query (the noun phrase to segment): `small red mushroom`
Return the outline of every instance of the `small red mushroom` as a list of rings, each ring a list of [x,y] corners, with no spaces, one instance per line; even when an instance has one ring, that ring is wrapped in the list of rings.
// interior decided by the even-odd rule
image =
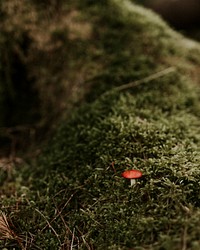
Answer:
[[[138,170],[127,170],[123,172],[122,175],[124,178],[132,180],[131,181],[131,186],[132,186],[136,183],[136,179],[140,178],[141,176],[142,178],[142,172]]]

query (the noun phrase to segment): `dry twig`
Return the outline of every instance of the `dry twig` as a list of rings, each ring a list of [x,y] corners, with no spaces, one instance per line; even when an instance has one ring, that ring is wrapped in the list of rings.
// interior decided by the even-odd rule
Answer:
[[[124,90],[135,87],[141,84],[149,82],[156,79],[164,76],[171,73],[175,72],[175,67],[171,67],[167,68],[163,70],[148,76],[142,79],[137,80],[120,86],[115,88],[115,90],[122,91],[120,90]]]

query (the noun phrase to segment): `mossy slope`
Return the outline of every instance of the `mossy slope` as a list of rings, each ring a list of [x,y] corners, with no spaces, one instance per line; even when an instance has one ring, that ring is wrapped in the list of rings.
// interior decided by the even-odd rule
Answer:
[[[16,234],[21,235],[20,241],[23,246],[28,245],[29,249],[69,249],[73,247],[79,249],[197,249],[199,245],[200,211],[199,181],[200,171],[199,165],[200,153],[199,86],[194,82],[198,75],[199,63],[197,56],[200,52],[198,45],[187,42],[180,36],[171,30],[158,18],[152,13],[139,8],[127,1],[109,0],[101,4],[90,1],[76,1],[74,6],[91,20],[94,28],[92,44],[95,48],[95,54],[101,65],[101,70],[90,82],[91,86],[87,96],[88,102],[72,114],[70,118],[62,124],[39,160],[26,166],[12,177],[18,177],[16,186],[15,195],[1,201],[2,210],[11,215]],[[143,178],[133,187],[120,176],[123,171],[132,168],[140,169],[143,173]],[[118,86],[140,79],[140,84],[123,90]],[[162,76],[149,80],[145,77],[161,71],[163,72]],[[162,71],[169,67],[174,66],[171,71]],[[3,245],[12,246],[12,242],[7,242]],[[192,44],[192,48],[187,48],[188,44]]]

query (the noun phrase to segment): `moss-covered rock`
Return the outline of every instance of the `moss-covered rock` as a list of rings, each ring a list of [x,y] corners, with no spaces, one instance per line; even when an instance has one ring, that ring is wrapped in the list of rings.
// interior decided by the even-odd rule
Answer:
[[[186,39],[172,30],[153,13],[137,6],[126,0],[113,0],[97,2],[87,1],[70,1],[66,8],[69,15],[74,15],[84,21],[87,27],[87,38],[80,38],[81,30],[68,27],[68,36],[73,42],[66,41],[69,51],[67,62],[71,63],[69,68],[74,80],[82,69],[87,76],[80,87],[84,89],[85,103],[64,120],[38,160],[30,161],[14,173],[2,169],[2,196],[1,203],[2,211],[8,215],[15,226],[3,239],[11,239],[17,243],[6,241],[2,243],[2,247],[22,246],[31,249],[68,249],[72,248],[83,249],[174,249],[198,249],[199,241],[199,220],[200,210],[199,183],[200,133],[199,125],[200,103],[198,79],[200,60],[200,49],[198,43]],[[134,168],[143,171],[143,176],[133,188],[121,175],[124,170]]]
[[[164,57],[174,55],[180,56],[181,52],[175,49],[173,39],[181,39],[180,36],[171,31],[159,18],[150,12],[135,6],[136,11],[132,14],[132,5],[125,2],[115,4],[124,6],[117,11],[113,4],[106,1],[98,4],[88,1],[82,3],[78,1],[65,4],[58,1],[45,2],[41,4],[37,1],[1,1],[1,32],[0,43],[1,61],[0,80],[3,91],[1,105],[1,127],[25,127],[29,129],[46,128],[65,112],[84,99],[86,94],[90,93],[87,100],[93,100],[111,86],[118,85],[144,77],[154,70],[160,70]],[[18,9],[17,14],[14,9]],[[146,15],[145,20],[142,15]]]

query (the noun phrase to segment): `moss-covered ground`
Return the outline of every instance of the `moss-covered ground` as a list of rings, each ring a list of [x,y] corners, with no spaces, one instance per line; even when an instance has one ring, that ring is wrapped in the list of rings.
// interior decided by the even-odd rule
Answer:
[[[101,249],[123,250],[127,249],[142,250],[198,250],[200,246],[200,101],[200,91],[198,82],[200,66],[200,45],[186,39],[171,29],[153,13],[137,6],[127,0],[91,1],[78,1],[69,1],[70,12],[81,13],[81,20],[88,20],[90,27],[86,36],[76,39],[71,48],[68,42],[69,53],[73,59],[80,57],[79,62],[68,59],[72,66],[73,74],[79,74],[76,70],[85,57],[84,75],[90,74],[79,87],[87,89],[84,94],[84,101],[76,102],[76,106],[61,123],[54,136],[48,140],[48,144],[37,159],[21,159],[15,158],[15,162],[1,163],[0,176],[1,194],[0,236],[2,240],[0,246],[4,249]],[[142,171],[143,177],[131,187],[130,182],[120,176],[125,169],[137,169]],[[78,50],[70,50],[76,45]]]

